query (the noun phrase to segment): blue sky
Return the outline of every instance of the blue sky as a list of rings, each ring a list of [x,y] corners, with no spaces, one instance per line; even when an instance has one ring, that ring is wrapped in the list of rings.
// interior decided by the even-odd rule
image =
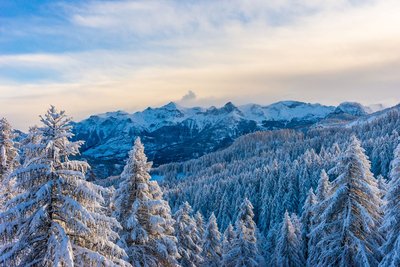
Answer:
[[[200,105],[221,105],[229,100],[239,104],[250,102],[264,104],[288,99],[335,104],[347,100],[370,104],[381,103],[392,105],[400,101],[398,90],[400,81],[400,2],[393,0],[378,1],[372,0],[257,0],[243,1],[239,0],[165,1],[160,0],[100,1],[13,0],[0,2],[0,115],[8,117],[16,127],[24,129],[37,122],[37,115],[43,113],[51,103],[67,110],[77,121],[91,114],[120,109],[132,111],[173,101],[187,106]]]

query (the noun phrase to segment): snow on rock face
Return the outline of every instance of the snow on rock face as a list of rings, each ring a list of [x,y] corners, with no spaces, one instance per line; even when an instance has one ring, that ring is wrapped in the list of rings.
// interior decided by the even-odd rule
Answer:
[[[135,138],[140,136],[145,145],[147,154],[157,167],[157,165],[175,161],[180,161],[198,157],[228,146],[238,137],[244,134],[260,130],[269,130],[287,128],[306,128],[335,112],[338,108],[316,104],[305,103],[296,101],[284,101],[265,106],[254,104],[236,106],[230,102],[219,108],[215,107],[205,108],[198,107],[188,108],[180,106],[173,102],[157,108],[148,108],[142,111],[131,114],[123,111],[109,112],[98,115],[94,115],[85,120],[74,124],[75,139],[87,141],[82,148],[82,157],[88,159],[99,176],[109,176],[121,171],[128,152]],[[340,105],[344,112],[350,112],[358,114],[364,114],[355,108],[357,103]]]
[[[373,113],[366,107],[365,107],[358,103],[352,102],[343,102],[335,109],[335,113],[345,113],[356,116],[364,116],[370,113]]]
[[[269,120],[276,121],[289,121],[295,119],[299,120],[304,119],[308,119],[312,120],[326,117],[330,113],[334,111],[335,107],[331,106],[324,106],[320,104],[314,104],[306,103],[295,101],[282,101],[266,106],[262,106],[253,104],[245,105],[240,107],[243,113],[248,117],[257,121]]]

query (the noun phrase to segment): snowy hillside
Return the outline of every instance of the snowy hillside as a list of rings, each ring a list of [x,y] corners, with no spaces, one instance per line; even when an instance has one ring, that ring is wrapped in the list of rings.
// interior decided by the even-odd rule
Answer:
[[[142,111],[131,114],[122,111],[112,112],[92,116],[74,125],[76,140],[87,140],[82,148],[82,157],[87,159],[94,167],[96,173],[100,178],[119,173],[129,150],[134,140],[137,136],[141,137],[146,147],[146,152],[155,165],[192,159],[228,146],[238,137],[245,134],[261,130],[292,129],[304,129],[326,118],[333,116],[340,122],[352,120],[366,114],[366,112],[360,112],[361,105],[357,103],[346,103],[336,107],[292,101],[284,101],[265,106],[251,104],[240,106],[236,106],[230,102],[219,108],[215,107],[205,108],[198,107],[190,108],[182,107],[172,102],[159,108],[148,108]]]
[[[228,148],[217,152],[211,153],[199,158],[180,163],[165,164],[153,169],[152,175],[162,182],[166,190],[166,194],[173,209],[177,208],[183,201],[188,201],[195,210],[199,210],[207,216],[212,212],[216,214],[218,222],[222,227],[226,227],[231,220],[236,217],[238,212],[235,208],[242,202],[244,197],[249,197],[254,206],[257,223],[268,229],[273,224],[281,221],[285,210],[296,213],[301,211],[310,187],[316,188],[322,169],[330,170],[337,164],[341,151],[345,150],[351,135],[355,135],[361,140],[362,145],[371,161],[371,168],[376,177],[380,174],[388,178],[390,170],[390,162],[393,157],[393,151],[399,142],[400,122],[400,106],[397,106],[360,118],[353,122],[334,127],[314,128],[306,132],[287,130],[269,131],[253,133],[240,137]],[[335,171],[330,171],[329,176],[335,177]]]
[[[66,266],[258,266],[339,266],[337,258],[347,266],[397,266],[399,218],[398,203],[400,188],[400,105],[367,116],[359,106],[344,104],[326,117],[338,114],[351,116],[364,115],[352,121],[301,130],[283,129],[245,134],[239,137],[227,148],[187,161],[162,165],[152,169],[140,138],[136,139],[121,174],[98,180],[89,171],[91,166],[87,162],[74,159],[83,142],[70,140],[73,135],[69,116],[52,106],[41,119],[42,127],[34,127],[16,144],[14,131],[5,118],[0,121],[0,266],[53,266],[54,261]],[[234,124],[247,111],[229,103],[222,108],[210,110],[217,117],[223,114],[232,114],[220,119],[226,125]],[[169,118],[180,116],[174,108],[162,115]],[[130,115],[119,111],[110,116],[126,117]],[[294,104],[285,102],[284,107]]]

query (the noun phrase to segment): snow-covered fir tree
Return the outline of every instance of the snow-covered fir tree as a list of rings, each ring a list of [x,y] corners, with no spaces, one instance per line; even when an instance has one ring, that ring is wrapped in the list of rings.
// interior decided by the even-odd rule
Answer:
[[[267,244],[268,243],[267,240],[266,236],[262,233],[258,227],[257,226],[256,230],[257,248],[260,254],[259,261],[259,266],[264,266],[267,264],[266,259],[270,259],[267,257],[269,256],[267,250],[268,249]]]
[[[198,211],[195,214],[194,218],[196,222],[196,226],[200,236],[203,240],[205,230],[204,227],[205,227],[204,222],[204,218],[202,214]]]
[[[388,188],[388,191],[385,198],[386,202],[385,208],[384,223],[381,230],[385,234],[386,240],[382,246],[381,250],[384,256],[380,266],[385,267],[391,267],[400,266],[400,145],[398,145],[394,153],[394,158],[391,164],[390,178],[391,178]]]
[[[264,250],[265,259],[267,262],[274,263],[276,262],[276,258],[275,251],[277,245],[277,241],[279,237],[282,223],[275,223],[270,228],[266,237],[266,243],[264,246],[265,252]]]
[[[337,170],[341,173],[334,181],[332,185],[332,195],[326,200],[326,208],[322,214],[320,220],[317,230],[322,230],[324,234],[318,243],[320,255],[318,255],[318,266],[377,266],[381,258],[381,254],[379,250],[382,240],[378,230],[381,222],[381,216],[379,211],[381,204],[377,182],[370,170],[370,164],[358,139],[353,135],[345,153],[341,158]]]
[[[205,230],[203,244],[203,250],[202,254],[204,259],[203,266],[212,267],[216,267],[221,266],[222,248],[221,239],[221,235],[219,231],[215,215],[212,213],[209,219]]]
[[[230,250],[233,243],[233,241],[235,238],[235,234],[234,229],[231,223],[229,223],[227,228],[225,229],[222,240],[222,255],[226,255],[229,251]]]
[[[331,189],[331,185],[329,179],[329,178],[325,170],[324,169],[321,171],[320,178],[318,181],[318,185],[316,191],[315,198],[316,196],[316,201],[317,203],[321,203],[327,199],[330,194]]]
[[[175,224],[175,233],[178,240],[178,251],[181,257],[180,264],[184,267],[189,267],[200,266],[204,260],[201,256],[202,250],[202,240],[194,219],[191,214],[192,214],[192,209],[188,202],[184,202],[181,206],[178,211],[174,214]]]
[[[388,190],[388,185],[389,187],[388,183],[387,179],[386,179],[381,175],[380,175],[377,177],[378,187],[380,191],[380,195],[379,193],[380,198],[384,198],[384,197],[386,194]]]
[[[302,231],[301,233],[302,227],[302,225],[300,219],[297,215],[298,214],[292,213],[290,216],[291,221],[295,231],[295,233],[298,237],[298,240],[301,240],[302,236]]]
[[[257,245],[256,232],[256,225],[253,219],[254,218],[253,207],[250,201],[246,197],[240,207],[239,213],[235,225],[235,237],[232,241],[230,248],[223,256],[223,265],[228,267],[233,266],[259,266],[259,262],[261,261],[260,256]]]
[[[301,217],[301,231],[302,251],[305,259],[309,258],[308,257],[309,247],[309,237],[313,226],[314,210],[316,202],[316,197],[312,188],[310,188],[309,191],[307,198],[303,206],[303,211]]]
[[[114,230],[120,226],[116,220],[105,215],[103,194],[106,189],[85,181],[85,174],[89,166],[86,162],[70,160],[70,157],[77,155],[82,142],[73,142],[69,140],[73,135],[71,131],[70,119],[63,111],[59,112],[53,105],[41,119],[43,126],[39,130],[41,142],[35,146],[36,156],[12,174],[16,181],[17,195],[7,203],[7,210],[0,214],[0,238],[8,243],[0,250],[0,266],[131,266],[122,259],[126,256],[125,252],[113,242],[119,237]]]
[[[283,267],[299,267],[304,266],[304,262],[303,252],[301,248],[301,240],[298,238],[300,237],[297,233],[296,227],[289,216],[288,212],[285,212],[282,226],[280,234],[277,243],[276,251],[275,256],[276,266]]]
[[[19,160],[18,151],[15,145],[13,140],[14,136],[12,128],[8,121],[3,117],[0,121],[0,211],[3,211],[5,202],[12,198],[15,193],[13,187],[13,182],[9,177],[15,168],[19,166]]]
[[[29,128],[29,131],[27,135],[21,142],[21,161],[24,166],[28,164],[29,164],[30,160],[36,157],[38,157],[41,151],[36,148],[38,148],[38,144],[40,144],[42,137],[40,130],[37,126],[33,126]]]
[[[123,229],[120,232],[120,245],[126,249],[129,259],[133,266],[143,266],[147,267],[154,266],[178,266],[177,257],[179,256],[176,244],[177,241],[174,235],[174,223],[168,203],[162,199],[162,192],[156,181],[150,181],[149,171],[151,167],[151,163],[147,162],[147,158],[144,152],[144,147],[139,138],[137,138],[132,149],[129,154],[129,158],[121,175],[121,182],[119,187],[114,196],[113,206],[115,207],[114,215],[121,224]]]
[[[327,174],[324,168],[321,172],[320,177],[316,191],[315,200],[312,213],[313,214],[311,226],[310,231],[308,235],[308,241],[307,266],[316,266],[319,259],[320,252],[317,244],[324,234],[323,228],[318,227],[321,221],[320,216],[324,211],[328,202],[324,201],[330,196],[331,189],[331,185]]]

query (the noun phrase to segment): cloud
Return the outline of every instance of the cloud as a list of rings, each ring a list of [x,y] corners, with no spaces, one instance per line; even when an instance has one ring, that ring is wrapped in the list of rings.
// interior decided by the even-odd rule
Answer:
[[[196,99],[197,97],[197,95],[191,90],[189,90],[181,99],[180,101],[185,102],[192,101]]]
[[[3,53],[0,57],[0,112],[14,118],[17,125],[25,128],[51,104],[56,104],[70,112],[77,120],[94,113],[119,109],[131,111],[162,104],[177,99],[203,105],[218,105],[231,100],[237,103],[255,102],[264,104],[287,98],[329,104],[334,104],[346,100],[360,101],[366,104],[400,101],[397,91],[400,85],[400,18],[398,14],[400,3],[394,0],[380,1],[313,0],[299,1],[292,0],[252,1],[233,0],[229,1],[138,1],[90,1],[72,5],[66,3],[55,5],[60,11],[61,21],[57,21],[55,29],[49,30],[45,16],[35,20],[28,18],[7,21],[7,30],[0,37],[0,49],[6,44],[17,48],[26,44],[23,52]],[[183,97],[188,88],[196,88],[196,93],[190,91]]]

